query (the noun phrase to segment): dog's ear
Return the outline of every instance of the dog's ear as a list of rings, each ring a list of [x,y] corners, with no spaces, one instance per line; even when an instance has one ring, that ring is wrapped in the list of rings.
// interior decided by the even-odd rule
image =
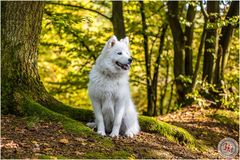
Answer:
[[[129,43],[129,38],[128,37],[124,37],[126,38],[119,40],[122,42],[124,42],[128,47]]]
[[[108,48],[112,48],[116,43],[118,41],[116,36],[114,35],[108,40],[107,45],[108,43]]]

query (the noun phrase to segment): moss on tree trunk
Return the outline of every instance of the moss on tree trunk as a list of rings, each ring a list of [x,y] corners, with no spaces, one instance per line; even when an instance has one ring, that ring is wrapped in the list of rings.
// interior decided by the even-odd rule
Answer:
[[[2,108],[3,113],[23,114],[23,111],[19,101],[16,96],[16,93],[20,91],[25,93],[29,95],[35,99],[44,92],[46,91],[41,82],[37,70],[37,47],[39,38],[39,34],[41,30],[41,22],[44,3],[40,2],[1,2],[1,21],[2,19],[1,28],[1,39],[2,53],[1,55],[2,61],[1,65],[2,69],[2,100]]]
[[[10,114],[22,115],[26,114],[26,110],[24,110],[22,99],[20,96],[24,96],[54,111],[59,112],[74,118],[75,119],[86,120],[86,116],[91,117],[83,110],[76,110],[72,108],[68,110],[70,107],[63,104],[55,99],[50,95],[49,95],[40,79],[37,68],[37,49],[41,27],[42,16],[44,7],[44,2],[1,2],[1,21],[2,19],[1,28],[1,39],[2,53],[1,55],[2,61],[1,65],[2,69],[2,94],[1,98],[2,104],[2,113],[5,114],[12,113]]]

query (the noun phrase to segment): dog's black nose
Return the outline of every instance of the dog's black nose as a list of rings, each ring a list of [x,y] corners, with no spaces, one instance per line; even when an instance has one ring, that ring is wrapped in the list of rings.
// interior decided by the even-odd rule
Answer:
[[[128,59],[129,63],[132,63],[132,58],[130,58]]]

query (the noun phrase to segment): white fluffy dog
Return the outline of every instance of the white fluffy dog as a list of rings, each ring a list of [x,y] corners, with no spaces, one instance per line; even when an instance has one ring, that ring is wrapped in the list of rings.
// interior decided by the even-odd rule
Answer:
[[[95,118],[95,123],[88,123],[87,125],[90,127],[97,127],[97,133],[103,136],[109,133],[111,137],[115,137],[121,134],[132,137],[138,133],[140,129],[138,121],[137,114],[135,107],[131,99],[129,87],[128,77],[128,73],[132,59],[130,55],[129,45],[129,41],[128,37],[125,38],[118,41],[116,37],[112,36],[106,43],[99,57],[97,58],[95,66],[94,65],[89,75],[90,80],[88,86],[89,95],[92,102],[94,108]]]

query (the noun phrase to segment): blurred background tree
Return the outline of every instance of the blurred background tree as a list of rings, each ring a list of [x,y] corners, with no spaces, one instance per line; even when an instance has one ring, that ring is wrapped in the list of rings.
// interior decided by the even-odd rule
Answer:
[[[130,47],[134,60],[130,72],[130,80],[132,96],[139,112],[151,116],[161,114],[165,114],[176,110],[183,106],[196,103],[200,105],[222,107],[234,110],[238,110],[239,80],[238,72],[239,68],[239,61],[238,57],[239,51],[239,8],[236,1],[230,1],[208,2],[201,5],[199,1],[193,1],[189,2],[183,1],[179,2],[149,1],[110,2],[106,1],[61,1],[57,2],[46,2],[43,18],[42,27],[42,31],[40,39],[38,69],[43,82],[50,94],[59,100],[69,105],[81,108],[91,109],[91,105],[88,97],[87,91],[88,75],[91,68],[108,38],[114,34],[120,39],[127,35],[130,40]],[[204,56],[202,52],[204,46]]]

